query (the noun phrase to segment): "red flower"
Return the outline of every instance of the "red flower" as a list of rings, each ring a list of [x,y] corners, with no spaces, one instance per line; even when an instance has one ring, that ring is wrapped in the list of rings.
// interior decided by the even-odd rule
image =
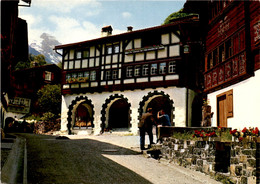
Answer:
[[[240,143],[243,139],[243,137],[240,137],[239,139]]]
[[[246,126],[242,131],[244,134],[247,130],[247,129]]]

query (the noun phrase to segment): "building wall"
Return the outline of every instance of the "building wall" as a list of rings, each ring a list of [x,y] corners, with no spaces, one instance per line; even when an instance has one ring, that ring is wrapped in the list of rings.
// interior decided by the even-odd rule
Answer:
[[[246,80],[242,81],[238,83],[209,94],[207,96],[210,102],[210,104],[212,108],[212,112],[214,112],[212,126],[217,126],[217,95],[233,89],[233,116],[232,118],[228,118],[227,123],[228,127],[242,129],[245,127],[259,127],[260,122],[259,118],[260,100],[260,70],[256,70],[258,71],[255,71],[255,76],[252,77]]]
[[[61,126],[61,132],[68,133],[68,127],[67,129],[69,107],[76,98],[80,96],[86,96],[92,103],[94,107],[94,118],[93,122],[94,126],[93,131],[94,134],[99,134],[101,130],[101,125],[102,121],[101,120],[102,114],[101,114],[103,106],[106,102],[106,100],[110,98],[111,95],[123,95],[123,97],[127,99],[130,106],[130,122],[131,126],[130,131],[135,134],[139,133],[138,132],[138,122],[140,103],[143,99],[148,93],[152,93],[156,90],[151,89],[147,89],[143,90],[127,91],[122,92],[118,91],[111,92],[95,93],[89,94],[91,93],[84,94],[62,95],[62,103]],[[157,88],[156,91],[161,91],[165,94],[170,96],[169,97],[173,102],[173,111],[174,117],[173,121],[176,127],[186,127],[186,106],[187,88],[169,87],[167,88]],[[78,134],[85,133],[90,133],[89,130],[82,130],[79,132],[74,132]],[[109,103],[105,113],[108,114],[109,107],[113,103]],[[142,108],[145,109],[149,101],[146,102]],[[83,102],[84,100],[78,101]]]

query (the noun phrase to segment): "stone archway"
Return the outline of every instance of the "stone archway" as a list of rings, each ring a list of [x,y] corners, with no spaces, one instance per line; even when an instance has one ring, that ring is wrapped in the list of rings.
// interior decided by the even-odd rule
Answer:
[[[173,100],[170,99],[170,96],[162,91],[159,92],[155,90],[154,92],[149,92],[148,95],[144,96],[142,100],[139,104],[139,110],[138,108],[139,115],[139,119],[140,119],[142,115],[148,108],[152,108],[153,110],[154,115],[156,116],[156,114],[159,110],[164,109],[165,111],[169,116],[172,124],[174,125],[174,117],[175,119],[174,112],[175,109],[173,105],[174,104]]]
[[[107,100],[106,98],[105,104],[103,104],[101,113],[102,115],[101,119],[102,123],[101,125],[102,131],[103,132],[107,130],[116,129],[120,128],[129,129],[131,126],[130,122],[131,120],[130,116],[131,112],[130,108],[132,104],[128,103],[128,99],[126,98],[122,95],[114,94],[116,95],[111,95]]]
[[[80,97],[76,97],[75,100],[74,99],[69,107],[67,122],[68,120],[68,124],[67,125],[69,134],[71,134],[73,129],[86,129],[91,127],[92,129],[94,126],[93,122],[94,118],[94,107],[91,100],[90,100],[85,96],[78,96]]]

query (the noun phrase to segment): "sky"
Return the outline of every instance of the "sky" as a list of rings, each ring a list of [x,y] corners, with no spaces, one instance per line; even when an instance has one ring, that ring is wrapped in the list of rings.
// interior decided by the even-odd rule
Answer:
[[[100,37],[101,33],[101,28],[108,25],[111,25],[113,29],[113,34],[117,34],[126,32],[128,26],[132,26],[133,30],[137,30],[161,25],[166,17],[172,13],[178,11],[183,7],[185,0],[176,1],[172,0],[165,1],[165,0],[107,0],[32,0],[31,7],[19,7],[19,17],[26,20],[28,25],[29,44],[35,43],[40,44],[42,40],[40,37],[42,33],[46,33],[56,38],[60,43],[65,44],[89,40]]]

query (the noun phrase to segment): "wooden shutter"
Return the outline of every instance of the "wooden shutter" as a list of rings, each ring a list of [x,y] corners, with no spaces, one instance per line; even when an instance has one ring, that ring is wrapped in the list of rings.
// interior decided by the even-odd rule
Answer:
[[[226,110],[227,108],[227,118],[233,117],[233,90],[230,90],[226,92],[227,105],[226,103],[227,107]]]

